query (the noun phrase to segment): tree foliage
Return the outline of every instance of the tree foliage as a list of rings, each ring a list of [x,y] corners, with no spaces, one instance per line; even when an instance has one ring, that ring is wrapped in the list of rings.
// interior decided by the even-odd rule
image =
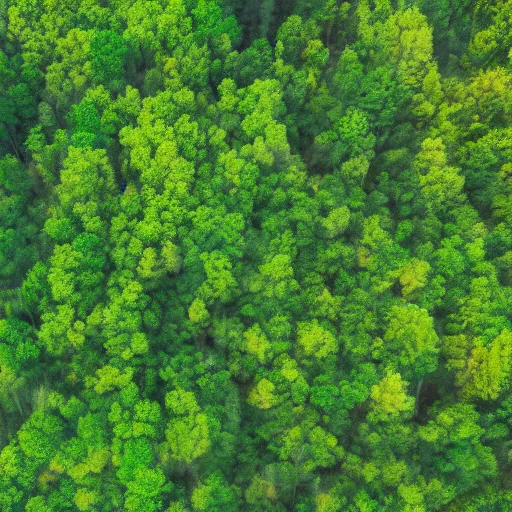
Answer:
[[[512,128],[512,2],[456,0],[263,0],[76,0],[70,1],[0,0],[0,508],[1,512],[136,511],[408,512],[510,510],[512,402]]]

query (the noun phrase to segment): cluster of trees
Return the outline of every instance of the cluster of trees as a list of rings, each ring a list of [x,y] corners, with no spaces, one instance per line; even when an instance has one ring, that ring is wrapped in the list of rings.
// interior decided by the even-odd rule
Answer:
[[[0,3],[0,508],[4,512],[111,511],[145,512],[288,511],[345,512],[512,511],[512,171],[512,2],[508,0],[109,0],[14,0]]]

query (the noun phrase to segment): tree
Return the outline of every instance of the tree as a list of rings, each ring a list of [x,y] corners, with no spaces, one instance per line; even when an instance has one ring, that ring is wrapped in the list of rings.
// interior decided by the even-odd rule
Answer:
[[[434,329],[433,319],[429,316],[427,311],[411,304],[404,306],[395,306],[390,309],[389,319],[383,339],[382,358],[390,366],[395,366],[407,380],[415,379],[421,379],[425,374],[434,372],[437,367],[437,357],[439,350],[439,339]]]
[[[489,347],[477,346],[471,350],[471,354],[467,362],[467,369],[458,375],[458,384],[463,387],[463,393],[468,396],[475,396],[485,400],[496,400],[500,394],[508,385],[510,379],[512,358],[510,339],[510,332],[505,330],[493,340]]]
[[[447,209],[455,207],[461,200],[461,195],[464,183],[464,178],[458,174],[457,169],[447,166],[445,147],[441,139],[425,139],[422,144],[421,149],[417,156],[415,163],[415,168],[420,174],[420,183],[429,203],[436,213],[444,213]]]
[[[318,324],[318,320],[310,323],[302,322],[298,324],[297,331],[297,342],[304,356],[309,357],[313,356],[320,359],[324,358],[330,354],[335,353],[337,349],[337,343],[333,334]]]
[[[190,465],[194,460],[208,452],[210,444],[208,421],[207,415],[203,413],[198,405],[193,393],[182,390],[170,391],[166,396],[166,407],[174,416],[168,423],[165,433],[171,452],[171,457],[176,460]]]
[[[121,88],[122,83],[124,76],[124,61],[127,51],[126,45],[123,39],[116,33],[112,31],[105,30],[96,32],[91,39],[90,45],[92,72],[93,80],[104,85],[108,88],[116,90]]]
[[[233,487],[228,486],[221,474],[213,474],[208,477],[204,483],[200,483],[194,490],[191,499],[193,510],[202,511],[212,511],[221,506],[228,511],[234,511],[238,510],[239,504],[236,494],[237,489]]]
[[[371,398],[369,420],[376,422],[386,422],[399,420],[402,417],[407,417],[411,415],[414,407],[414,399],[406,394],[406,384],[399,373],[394,373],[389,370],[379,383],[373,386],[371,390]]]
[[[416,290],[424,287],[427,282],[427,276],[431,268],[428,262],[414,258],[402,268],[399,278],[400,283],[402,287],[402,293],[405,299]]]

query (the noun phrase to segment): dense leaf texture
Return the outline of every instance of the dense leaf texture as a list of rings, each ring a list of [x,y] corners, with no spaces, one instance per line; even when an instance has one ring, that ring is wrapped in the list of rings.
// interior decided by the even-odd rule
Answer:
[[[353,0],[225,0],[14,0],[0,3],[0,507],[1,512],[129,511],[133,512],[238,511],[353,512],[512,511],[512,155],[512,3],[508,0]]]

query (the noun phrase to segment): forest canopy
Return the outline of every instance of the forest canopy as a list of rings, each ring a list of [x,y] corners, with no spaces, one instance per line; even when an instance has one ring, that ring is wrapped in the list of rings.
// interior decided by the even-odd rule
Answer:
[[[5,512],[254,512],[506,512],[512,509],[512,0],[0,0],[0,511]]]

